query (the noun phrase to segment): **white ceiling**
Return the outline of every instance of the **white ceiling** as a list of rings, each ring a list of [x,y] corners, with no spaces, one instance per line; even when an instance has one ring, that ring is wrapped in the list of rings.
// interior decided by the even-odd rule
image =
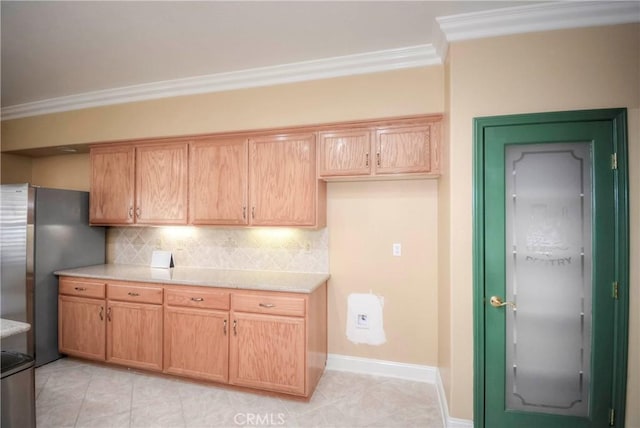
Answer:
[[[100,2],[1,1],[1,106],[5,107],[126,86],[270,66],[434,43],[436,17],[528,4],[538,2],[436,1],[271,2],[221,1],[195,2],[179,1],[145,2],[104,1]]]

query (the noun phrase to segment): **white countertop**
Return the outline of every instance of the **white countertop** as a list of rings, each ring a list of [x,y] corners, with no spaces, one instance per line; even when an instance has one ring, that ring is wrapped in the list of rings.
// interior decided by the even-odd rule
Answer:
[[[116,264],[104,264],[72,269],[56,271],[55,275],[80,277],[109,280],[117,280],[178,285],[202,286],[228,288],[273,291],[281,291],[301,293],[310,293],[329,279],[330,274],[312,273],[297,273],[266,271],[225,270],[219,269],[187,267],[176,267],[168,269],[151,268],[147,266]]]
[[[11,320],[0,318],[0,338],[4,338],[22,333],[30,330],[31,326],[30,324],[23,322]]]

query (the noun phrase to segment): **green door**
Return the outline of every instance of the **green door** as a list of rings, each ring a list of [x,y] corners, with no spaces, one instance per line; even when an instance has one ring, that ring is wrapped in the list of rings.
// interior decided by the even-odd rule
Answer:
[[[616,109],[507,116],[475,119],[474,197],[475,426],[492,428],[507,427],[599,427],[624,425],[628,300],[628,255],[626,157],[626,110]]]

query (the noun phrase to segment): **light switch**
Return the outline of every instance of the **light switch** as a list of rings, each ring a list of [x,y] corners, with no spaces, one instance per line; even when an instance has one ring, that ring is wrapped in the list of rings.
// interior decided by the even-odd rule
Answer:
[[[394,243],[392,246],[392,250],[393,256],[401,256],[402,251],[402,247],[401,243]]]

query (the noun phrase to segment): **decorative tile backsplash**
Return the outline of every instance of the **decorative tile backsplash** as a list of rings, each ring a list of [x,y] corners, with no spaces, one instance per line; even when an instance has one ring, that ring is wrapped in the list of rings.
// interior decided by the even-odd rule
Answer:
[[[110,227],[107,231],[107,263],[150,265],[153,250],[173,251],[175,266],[206,267],[223,269],[262,270],[296,272],[329,273],[328,250],[328,229],[312,230],[281,228],[245,228],[179,227]]]

